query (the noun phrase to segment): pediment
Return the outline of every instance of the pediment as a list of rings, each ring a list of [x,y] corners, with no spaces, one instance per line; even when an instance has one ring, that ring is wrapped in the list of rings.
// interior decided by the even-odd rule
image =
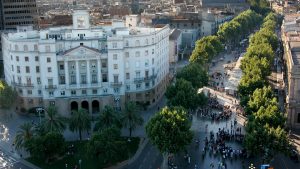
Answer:
[[[78,46],[80,47],[73,48],[66,51],[63,55],[65,57],[69,59],[76,59],[93,58],[98,58],[101,54],[99,50],[91,48],[84,46]]]

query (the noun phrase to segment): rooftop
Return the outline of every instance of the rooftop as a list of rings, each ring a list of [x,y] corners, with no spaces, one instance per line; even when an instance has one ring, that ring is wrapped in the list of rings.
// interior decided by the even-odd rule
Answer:
[[[300,41],[292,41],[291,43],[290,41],[290,45],[292,56],[292,60],[293,58],[294,65],[299,65],[300,63]]]

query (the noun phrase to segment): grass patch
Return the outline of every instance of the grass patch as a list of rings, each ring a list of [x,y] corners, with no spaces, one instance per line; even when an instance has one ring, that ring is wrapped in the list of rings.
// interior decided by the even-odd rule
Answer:
[[[75,165],[77,165],[79,169],[79,162],[80,158],[82,160],[81,164],[81,168],[88,169],[99,169],[110,166],[108,165],[110,164],[105,164],[103,161],[98,158],[91,157],[91,156],[87,154],[86,149],[86,145],[89,141],[77,141],[73,142],[67,142],[67,147],[73,144],[75,148],[75,153],[72,155],[67,155],[63,158],[50,164],[46,164],[45,161],[37,160],[38,159],[29,158],[26,160],[37,166],[43,169],[66,169],[66,164],[68,165],[67,169],[73,169]],[[127,155],[120,155],[120,157],[119,162],[123,161],[134,155],[138,148],[140,138],[133,138],[130,140],[132,141],[127,144],[129,152],[127,152]],[[127,137],[123,139],[127,141]]]

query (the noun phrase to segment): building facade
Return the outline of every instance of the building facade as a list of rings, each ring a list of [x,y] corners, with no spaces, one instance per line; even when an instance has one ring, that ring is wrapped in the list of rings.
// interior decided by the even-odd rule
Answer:
[[[285,78],[286,80],[285,84],[286,98],[287,123],[289,128],[300,128],[300,19],[299,21],[300,14],[294,14],[290,15],[287,15],[283,23],[282,30],[282,38],[284,50],[284,62],[286,66]]]
[[[96,27],[92,27],[89,22],[89,13],[84,10],[79,10],[74,12],[73,17],[73,26],[52,28],[39,31],[29,31],[3,34],[2,36],[5,79],[7,83],[15,87],[19,94],[20,98],[17,109],[35,107],[46,107],[50,105],[56,105],[60,113],[66,116],[70,115],[72,111],[81,108],[85,108],[91,113],[96,113],[102,110],[105,105],[110,105],[118,109],[122,108],[126,101],[134,101],[145,104],[151,105],[157,102],[163,95],[168,82],[169,66],[169,29],[168,25],[158,28],[145,28],[137,27],[133,28],[121,27],[119,23],[115,25]]]
[[[36,0],[2,0],[3,18],[3,24],[5,29],[8,30],[12,29],[16,29],[16,26],[32,25],[36,25],[37,21],[37,13]]]

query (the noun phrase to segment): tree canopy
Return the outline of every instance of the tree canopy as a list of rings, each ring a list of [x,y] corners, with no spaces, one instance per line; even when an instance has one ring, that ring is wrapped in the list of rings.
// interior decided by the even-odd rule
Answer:
[[[5,82],[0,80],[0,108],[9,109],[14,104],[17,97],[17,93],[12,87],[8,86]]]
[[[177,79],[175,83],[175,85],[171,85],[167,88],[166,95],[167,99],[167,104],[170,106],[181,106],[185,108],[186,109],[193,109],[197,108],[197,107],[205,104],[206,103],[206,99],[204,95],[202,94],[198,94],[196,89],[194,87],[193,89],[192,83],[183,79]]]
[[[165,107],[160,111],[155,114],[146,125],[146,132],[151,142],[158,148],[161,153],[177,153],[185,149],[185,147],[191,143],[193,136],[191,129],[191,123],[188,119],[188,115],[184,109],[179,107],[172,107],[174,108]]]
[[[80,140],[82,140],[82,131],[87,130],[85,131],[89,131],[91,128],[91,120],[89,116],[88,111],[84,109],[79,109],[78,111],[74,111],[72,116],[70,120],[69,127],[69,128],[72,132],[74,131],[78,131]]]
[[[190,63],[189,65],[185,66],[182,70],[177,73],[176,78],[179,79],[181,78],[186,80],[192,83],[192,86],[197,89],[202,87],[208,84],[208,75],[206,71],[200,64],[196,63]]]

